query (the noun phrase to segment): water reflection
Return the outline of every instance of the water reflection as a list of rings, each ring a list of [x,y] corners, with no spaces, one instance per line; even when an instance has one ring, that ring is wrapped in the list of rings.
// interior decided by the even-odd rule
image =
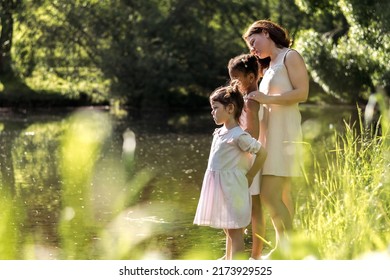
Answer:
[[[193,113],[160,113],[153,115],[140,112],[131,112],[125,117],[116,117],[105,111],[90,110],[77,115],[72,112],[43,114],[39,113],[24,115],[13,114],[1,116],[0,123],[1,138],[0,142],[1,196],[2,202],[12,199],[13,204],[2,203],[9,211],[3,211],[0,226],[13,227],[9,230],[15,241],[10,246],[6,236],[0,237],[0,258],[21,259],[128,259],[156,258],[161,259],[215,259],[221,256],[224,245],[224,235],[220,231],[203,227],[195,227],[192,222],[208,157],[212,131],[215,127],[208,111]],[[321,154],[328,138],[333,137],[335,129],[341,128],[343,119],[353,121],[356,117],[355,108],[313,107],[303,107],[303,125],[305,140],[311,153]],[[311,164],[309,155],[305,165]]]

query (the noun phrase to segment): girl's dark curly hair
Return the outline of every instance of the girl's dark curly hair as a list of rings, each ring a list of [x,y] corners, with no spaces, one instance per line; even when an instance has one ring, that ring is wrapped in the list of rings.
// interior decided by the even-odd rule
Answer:
[[[235,70],[242,72],[246,75],[253,73],[255,76],[256,80],[258,80],[260,73],[259,71],[260,67],[259,60],[256,55],[250,54],[241,54],[229,60],[228,67],[229,72]]]

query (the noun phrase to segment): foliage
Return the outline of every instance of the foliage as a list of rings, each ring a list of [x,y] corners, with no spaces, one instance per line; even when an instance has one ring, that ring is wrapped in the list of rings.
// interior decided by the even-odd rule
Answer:
[[[390,40],[389,31],[390,5],[388,1],[366,1],[344,0],[340,1],[298,0],[298,4],[304,12],[317,14],[328,19],[334,19],[330,23],[327,30],[316,24],[309,30],[304,30],[299,36],[299,47],[302,51],[314,80],[318,83],[329,93],[336,96],[342,101],[353,102],[367,100],[369,94],[376,92],[378,87],[383,88],[390,94],[390,73],[387,63],[390,58]]]
[[[49,90],[77,98],[83,93],[88,94],[92,100],[105,100],[113,98],[134,106],[191,106],[197,108],[208,103],[205,98],[211,90],[227,81],[228,77],[226,67],[227,61],[233,56],[248,51],[241,37],[244,29],[253,21],[259,18],[273,17],[290,26],[294,35],[299,25],[295,19],[298,12],[292,1],[282,2],[272,0],[264,2],[254,1],[202,1],[175,0],[159,1],[154,0],[142,1],[73,1],[69,2],[44,0],[40,1],[25,0],[15,15],[15,32],[12,52],[16,73],[35,91]],[[281,10],[291,10],[291,13],[280,13]]]
[[[268,18],[280,23],[288,29],[296,43],[293,47],[301,51],[307,63],[312,78],[330,94],[345,102],[363,101],[379,87],[389,91],[390,74],[386,65],[389,60],[389,1],[350,0],[330,1],[318,0],[260,1],[256,0],[238,1],[219,0],[213,1],[166,0],[130,1],[112,0],[64,1],[33,0],[17,1],[6,0],[2,2],[7,12],[1,13],[4,35],[0,36],[4,45],[3,52],[12,64],[12,70],[26,85],[25,92],[52,92],[76,99],[86,97],[89,102],[107,102],[111,99],[136,107],[175,107],[182,106],[198,108],[207,104],[206,95],[216,87],[227,82],[226,64],[231,57],[248,51],[240,36],[247,26],[256,19]],[[2,79],[4,92],[15,92],[13,88],[8,86],[9,80]],[[12,21],[7,20],[12,12],[14,33],[6,33],[12,26]]]
[[[314,154],[314,175],[308,174],[308,188],[303,199],[298,202],[299,208],[297,219],[302,223],[301,227],[304,235],[315,243],[318,249],[318,254],[314,257],[324,259],[358,259],[368,252],[385,252],[389,244],[390,202],[390,182],[387,173],[389,165],[389,135],[387,129],[383,135],[378,135],[378,129],[374,135],[368,132],[361,121],[358,128],[345,122],[345,133],[336,133],[333,148],[326,156],[326,163],[318,162]]]
[[[102,70],[97,67],[95,60],[99,58],[98,53],[101,47],[98,41],[85,33],[89,29],[82,21],[89,14],[86,14],[96,1],[87,4],[76,1],[61,3],[64,1],[31,1],[25,0],[16,15],[15,27],[14,44],[12,51],[15,69],[19,76],[23,78],[28,86],[36,92],[47,91],[69,96],[71,98],[79,98],[83,94],[88,94],[92,100],[99,101],[107,99],[110,82],[103,75]]]

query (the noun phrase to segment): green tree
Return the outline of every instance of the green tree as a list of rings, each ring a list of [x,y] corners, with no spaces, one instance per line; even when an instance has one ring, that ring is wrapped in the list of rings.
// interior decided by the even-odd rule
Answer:
[[[184,104],[196,106],[205,99],[199,97],[227,81],[226,65],[229,58],[246,50],[241,37],[242,30],[253,20],[272,14],[270,0],[263,4],[254,0],[244,2],[223,0],[217,1],[195,1],[181,0],[159,1],[155,0],[143,1],[92,1],[39,1],[25,0],[17,16],[16,35],[13,51],[18,75],[27,81],[36,91],[41,88],[55,92],[65,92],[69,95],[76,97],[84,90],[94,98],[108,99],[112,96],[134,106],[179,106]],[[89,88],[80,86],[88,84]]]
[[[104,79],[101,70],[97,68],[100,50],[105,44],[100,45],[97,37],[92,37],[89,31],[91,27],[86,24],[90,21],[99,22],[94,13],[97,5],[96,1],[52,1],[42,0],[38,1],[24,0],[16,16],[15,25],[14,47],[12,51],[14,59],[14,63],[18,76],[25,80],[36,92],[52,92],[58,95],[66,95],[71,98],[79,98],[88,94],[92,98],[98,101],[107,98],[107,83]],[[110,1],[102,1],[102,5],[107,3]]]
[[[370,94],[376,91],[378,87],[385,88],[389,95],[390,74],[388,64],[390,57],[390,37],[389,32],[390,2],[386,1],[354,0],[327,1],[319,0],[296,0],[302,11],[311,15],[310,20],[313,24],[311,29],[304,30],[299,36],[299,45],[308,64],[311,75],[315,81],[321,85],[325,91],[341,100],[348,102],[365,101]]]

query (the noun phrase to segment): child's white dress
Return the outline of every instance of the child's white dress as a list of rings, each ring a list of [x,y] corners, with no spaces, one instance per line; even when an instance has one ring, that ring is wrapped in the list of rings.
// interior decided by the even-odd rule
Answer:
[[[248,183],[246,175],[251,166],[253,161],[250,153],[257,153],[262,145],[241,128],[238,126],[228,130],[223,128],[219,128],[215,130],[210,152],[207,170],[205,173],[200,196],[196,213],[194,220],[194,224],[219,228],[233,229],[246,227],[250,223],[251,217],[251,196],[249,192]]]

